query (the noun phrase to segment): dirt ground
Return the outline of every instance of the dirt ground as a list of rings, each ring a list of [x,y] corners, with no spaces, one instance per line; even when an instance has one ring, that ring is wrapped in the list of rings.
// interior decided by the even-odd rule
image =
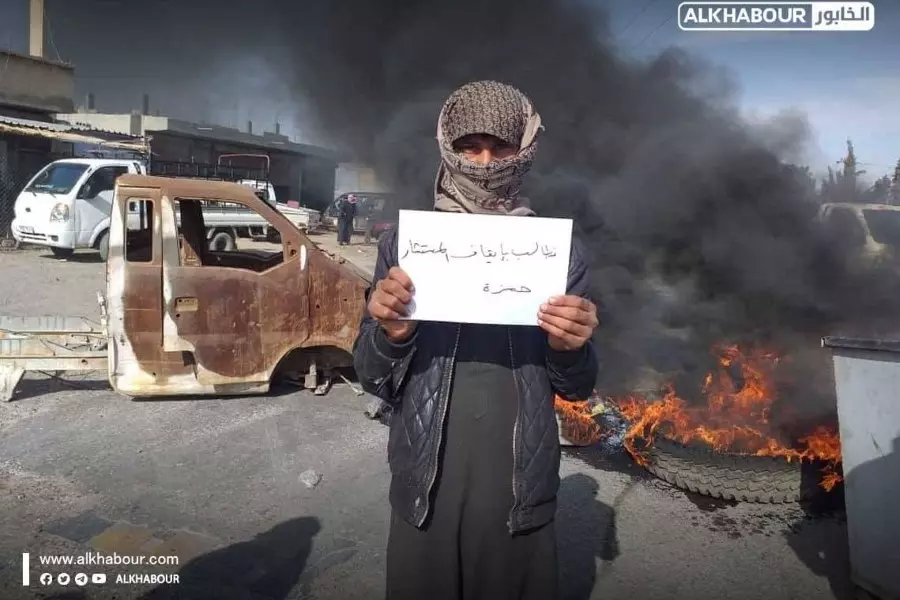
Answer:
[[[0,405],[0,598],[117,598],[315,599],[362,600],[383,598],[384,553],[389,515],[385,427],[363,416],[368,399],[342,384],[323,397],[283,387],[264,397],[215,398],[168,401],[133,401],[113,394],[101,373],[55,379],[37,373],[26,377],[12,403]],[[686,494],[654,479],[621,454],[582,450],[564,454],[557,526],[564,599],[631,598],[642,600],[781,600],[850,598],[845,523],[840,510],[820,514],[805,506],[732,505]],[[31,316],[44,314],[97,315],[96,293],[104,284],[103,266],[94,253],[82,252],[63,262],[39,250],[0,253],[0,310],[6,314]],[[164,566],[42,566],[39,561],[49,555],[79,556],[87,552],[141,556],[177,556],[180,564]],[[41,585],[40,574],[106,574],[106,584]],[[115,582],[115,575],[178,574],[179,584],[162,585]],[[341,247],[344,256],[374,261],[374,247]],[[30,553],[30,587],[22,586],[22,552]],[[315,240],[329,245],[332,234],[322,234]]]

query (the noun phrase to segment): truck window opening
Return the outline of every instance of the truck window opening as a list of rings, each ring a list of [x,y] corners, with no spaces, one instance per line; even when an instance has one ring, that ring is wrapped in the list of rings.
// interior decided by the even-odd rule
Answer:
[[[129,210],[126,216],[126,238],[125,257],[128,262],[143,263],[151,262],[153,257],[153,227],[154,203],[150,200],[135,200],[128,202]]]
[[[827,223],[831,233],[839,243],[845,244],[851,247],[857,247],[865,244],[865,232],[853,211],[843,208],[834,208],[829,215]]]
[[[245,211],[250,210],[257,215],[262,216],[252,208],[229,202],[179,198],[174,201],[174,206],[180,246],[179,254],[182,266],[206,267],[211,266],[243,269],[259,273],[266,271],[284,262],[284,244],[280,243],[277,251],[240,249],[237,244],[238,232],[232,227],[215,228],[215,220],[218,215],[232,211]]]
[[[900,211],[892,210],[879,210],[865,209],[862,211],[871,234],[875,242],[895,246],[900,246]]]

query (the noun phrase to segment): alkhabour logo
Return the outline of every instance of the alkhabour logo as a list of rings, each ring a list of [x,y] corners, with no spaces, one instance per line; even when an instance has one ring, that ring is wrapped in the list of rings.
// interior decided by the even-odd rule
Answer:
[[[180,573],[160,573],[156,574],[138,573],[132,573],[130,574],[117,574],[115,581],[116,584],[125,584],[129,585],[144,584],[160,585],[165,584],[176,584],[180,583]]]
[[[874,27],[874,5],[870,2],[682,2],[678,7],[678,18],[679,28],[686,31],[868,31]]]

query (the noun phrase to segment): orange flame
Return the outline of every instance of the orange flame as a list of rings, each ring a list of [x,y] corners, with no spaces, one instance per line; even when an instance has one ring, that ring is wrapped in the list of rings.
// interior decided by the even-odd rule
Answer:
[[[588,445],[598,442],[602,437],[602,430],[592,417],[589,401],[568,401],[557,395],[554,399],[554,405],[562,425],[562,433],[564,437],[578,444]]]
[[[705,376],[703,388],[706,405],[689,406],[669,384],[661,400],[651,401],[641,395],[612,399],[631,425],[625,437],[625,447],[640,464],[647,464],[646,449],[658,435],[686,444],[701,442],[720,452],[761,456],[779,456],[789,460],[817,460],[827,463],[820,486],[829,491],[842,479],[834,470],[841,459],[840,439],[836,431],[827,427],[819,427],[793,444],[775,434],[770,426],[770,411],[777,397],[772,373],[780,358],[773,353],[757,350],[744,353],[735,345],[719,349],[719,369]]]

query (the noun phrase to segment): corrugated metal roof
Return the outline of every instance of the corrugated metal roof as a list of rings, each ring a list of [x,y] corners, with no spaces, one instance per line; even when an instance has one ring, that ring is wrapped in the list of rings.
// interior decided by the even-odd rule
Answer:
[[[89,126],[83,123],[77,123],[73,124],[70,124],[70,128],[73,130],[112,135],[122,137],[135,137],[117,130],[99,128],[97,127]]]
[[[161,133],[178,134],[191,137],[268,149],[277,151],[316,157],[336,163],[340,163],[345,158],[337,151],[308,144],[293,142],[287,137],[269,132],[261,135],[242,131],[232,128],[216,125],[205,125],[169,118],[166,129],[155,130]],[[148,129],[151,136],[154,131]]]
[[[118,148],[142,152],[148,152],[147,144],[142,140],[136,139],[132,141],[111,141],[73,131],[72,127],[66,124],[52,123],[17,118],[0,115],[0,133],[5,132],[17,135],[29,135],[49,138],[67,142],[80,143],[89,143],[112,148]]]
[[[110,123],[104,119],[108,117],[128,118],[127,127],[131,131],[131,118],[141,118],[140,128],[144,135],[151,138],[155,134],[167,134],[211,141],[227,143],[287,153],[317,157],[331,162],[338,163],[348,159],[338,151],[309,144],[293,142],[286,136],[269,132],[257,134],[219,125],[196,123],[171,117],[118,113],[79,112],[68,114],[58,114],[57,118],[63,119],[76,128],[93,130],[101,133],[103,128],[96,128],[95,124]],[[123,130],[113,130],[108,132],[122,134]],[[125,121],[119,120],[120,126],[125,127]]]
[[[19,118],[2,115],[0,115],[0,123],[22,127],[29,127],[53,131],[66,131],[72,128],[68,124],[60,123],[53,123],[28,119]]]

